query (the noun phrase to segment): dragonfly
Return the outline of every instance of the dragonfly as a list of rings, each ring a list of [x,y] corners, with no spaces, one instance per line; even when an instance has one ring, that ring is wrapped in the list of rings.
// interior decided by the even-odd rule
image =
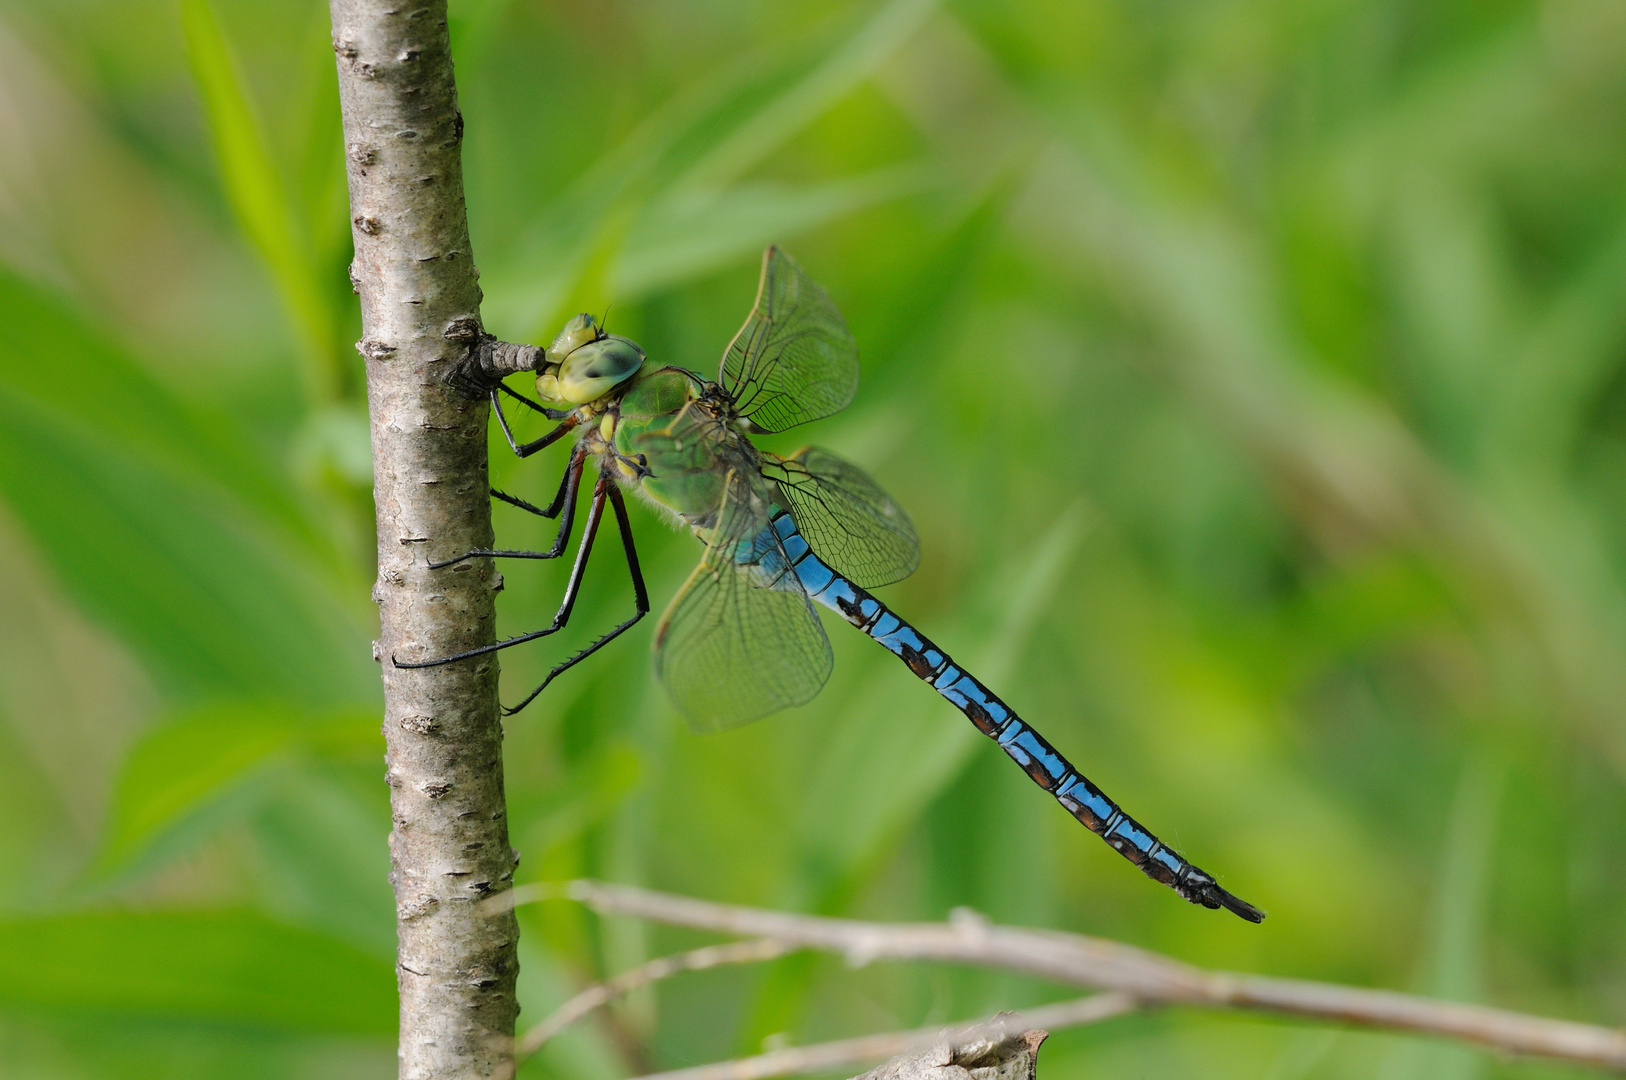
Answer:
[[[571,318],[537,363],[537,402],[499,383],[489,389],[496,417],[512,451],[523,459],[571,435],[575,437],[556,495],[545,508],[493,489],[495,499],[559,523],[548,551],[474,549],[428,565],[435,570],[476,558],[555,559],[568,548],[578,494],[590,464],[597,466],[585,523],[561,604],[548,627],[447,656],[395,665],[419,669],[457,662],[550,636],[567,625],[606,507],[615,517],[634,594],[634,614],[555,667],[508,715],[533,702],[554,679],[630,629],[651,610],[623,494],[633,493],[701,541],[704,555],[669,604],[653,637],[654,671],[677,707],[698,730],[729,728],[808,701],[818,693],[834,666],[831,646],[813,606],[826,606],[888,651],[959,711],[1082,824],[1150,877],[1195,904],[1260,923],[1264,912],[1229,892],[1131,817],[983,683],[868,591],[906,578],[919,564],[918,534],[903,508],[860,468],[827,451],[808,446],[785,458],[756,447],[749,436],[782,431],[838,413],[855,397],[859,372],[857,344],[829,295],[789,256],[773,245],[764,252],[756,303],[725,351],[715,381],[689,369],[652,362],[634,341],[608,332],[588,313]],[[558,424],[535,441],[517,443],[501,408],[506,395]]]

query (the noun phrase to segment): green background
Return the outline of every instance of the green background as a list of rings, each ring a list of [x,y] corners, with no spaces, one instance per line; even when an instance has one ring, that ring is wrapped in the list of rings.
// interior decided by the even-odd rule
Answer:
[[[649,620],[507,723],[507,770],[521,881],[589,875],[732,901],[879,918],[939,918],[968,905],[996,920],[1107,935],[1207,965],[1424,992],[1610,1024],[1626,1004],[1626,6],[1615,0],[925,0],[828,4],[715,0],[452,0],[470,218],[492,331],[543,342],[570,312],[592,309],[659,359],[707,369],[748,310],[763,244],[782,242],[843,307],[863,351],[864,385],[846,413],[768,444],[815,440],[864,465],[910,509],[923,540],[921,570],[883,596],[968,664],[1131,811],[1271,916],[1260,928],[1182,903],[1085,833],[890,656],[832,623],[837,672],[813,704],[722,736],[689,735],[648,674]],[[372,515],[335,78],[325,8],[314,0],[2,0],[0,51],[0,1077],[384,1077],[394,1074],[392,943],[371,583]],[[795,960],[686,977],[573,1029],[524,1074],[599,1080],[754,1051],[772,1036],[798,1042],[976,1016],[1071,993],[1025,979],[941,967]],[[1174,1010],[1056,1035],[1041,1064],[1048,1077],[1439,1077],[1575,1075],[1413,1040]],[[549,905],[523,914],[522,1024],[597,976],[708,939]],[[623,570],[609,557],[593,568],[568,636],[503,656],[506,700],[632,608]],[[501,631],[542,626],[558,597],[564,566],[507,566]],[[657,612],[697,558],[695,542],[633,509]],[[499,485],[534,500],[551,495],[561,457],[493,456]],[[543,543],[547,524],[498,507],[498,537],[514,547]]]

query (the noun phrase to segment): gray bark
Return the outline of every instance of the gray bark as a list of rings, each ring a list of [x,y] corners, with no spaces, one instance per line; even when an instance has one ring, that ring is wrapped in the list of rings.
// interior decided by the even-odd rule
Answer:
[[[1035,1080],[1038,1050],[1049,1034],[1041,1030],[1029,1030],[996,1037],[981,1037],[936,1045],[925,1050],[901,1055],[851,1080]]]
[[[401,1078],[484,1077],[507,1065],[516,1016],[517,930],[513,915],[477,912],[475,901],[510,887],[517,854],[508,847],[495,655],[422,670],[399,670],[390,659],[421,660],[492,642],[499,577],[485,558],[431,572],[426,563],[492,543],[486,455],[488,403],[455,390],[445,378],[480,339],[479,290],[469,242],[460,163],[463,120],[458,110],[443,0],[330,0],[343,118],[355,253],[351,277],[360,295],[374,466],[381,636],[374,653],[384,667],[386,759],[393,821],[390,843],[399,935],[400,1073]]]

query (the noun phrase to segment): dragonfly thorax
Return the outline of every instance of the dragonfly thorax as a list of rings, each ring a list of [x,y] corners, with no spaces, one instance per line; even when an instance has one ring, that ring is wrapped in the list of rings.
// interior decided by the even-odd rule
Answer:
[[[591,451],[610,461],[622,483],[703,536],[711,532],[724,517],[766,521],[773,501],[773,487],[762,477],[760,456],[738,423],[731,399],[717,387],[681,369],[668,367],[644,373],[617,391],[602,421],[583,437]]]

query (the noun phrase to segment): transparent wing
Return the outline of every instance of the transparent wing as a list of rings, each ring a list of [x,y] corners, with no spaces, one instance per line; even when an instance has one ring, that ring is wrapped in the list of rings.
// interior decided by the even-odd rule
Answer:
[[[764,253],[758,295],[752,311],[723,354],[719,379],[742,413],[763,431],[774,432],[834,414],[851,402],[858,383],[858,348],[843,319],[826,292],[789,257],[772,245]]]
[[[763,453],[763,474],[777,482],[802,536],[821,560],[859,586],[871,589],[900,580],[915,571],[919,561],[918,535],[905,511],[863,470],[822,449],[807,446],[788,459]]]
[[[655,670],[676,705],[697,731],[731,728],[812,699],[827,680],[833,661],[830,645],[805,593],[797,586],[787,590],[755,587],[724,553],[734,550],[735,544],[714,545],[669,605],[655,636]]]

